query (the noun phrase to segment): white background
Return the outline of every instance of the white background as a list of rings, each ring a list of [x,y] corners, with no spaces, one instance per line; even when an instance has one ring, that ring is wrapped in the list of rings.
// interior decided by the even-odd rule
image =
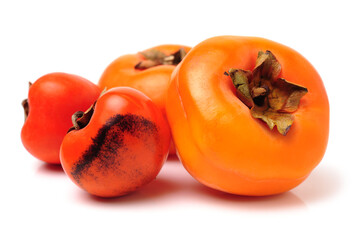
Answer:
[[[225,1],[118,1],[97,3],[93,1],[0,1],[0,56],[1,106],[0,215],[0,239],[158,239],[327,239],[359,239],[359,195],[360,173],[358,110],[359,85],[359,31],[360,15],[354,1]],[[136,193],[118,199],[106,200],[92,197],[76,187],[59,168],[46,165],[37,160],[25,151],[20,140],[20,132],[23,122],[23,113],[20,103],[27,95],[28,81],[33,81],[47,73],[59,71],[80,75],[96,83],[105,67],[118,56],[129,53],[135,53],[158,44],[171,43],[193,46],[205,39],[217,35],[241,35],[265,37],[292,47],[306,57],[315,67],[322,77],[327,90],[331,108],[331,124],[328,148],[323,160],[304,183],[287,193],[273,197],[255,198],[234,196],[209,190],[192,179],[177,161],[167,162],[157,179]]]

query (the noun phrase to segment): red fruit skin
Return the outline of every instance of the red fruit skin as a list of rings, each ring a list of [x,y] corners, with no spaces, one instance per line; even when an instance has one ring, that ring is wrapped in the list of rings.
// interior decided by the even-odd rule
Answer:
[[[71,116],[78,110],[84,111],[89,108],[100,95],[100,88],[96,85],[84,78],[75,75],[64,73],[51,73],[41,77],[32,84],[29,89],[28,98],[29,113],[21,130],[21,139],[24,146],[28,152],[38,159],[51,164],[60,164],[59,152],[61,143],[68,130],[72,125]]]
[[[148,97],[138,90],[127,87],[115,87],[104,93],[97,101],[90,119],[86,126],[78,130],[70,131],[65,137],[61,145],[60,156],[62,166],[65,172],[76,185],[91,194],[100,197],[119,197],[135,191],[154,180],[160,171],[168,155],[171,135],[169,127],[160,109]]]

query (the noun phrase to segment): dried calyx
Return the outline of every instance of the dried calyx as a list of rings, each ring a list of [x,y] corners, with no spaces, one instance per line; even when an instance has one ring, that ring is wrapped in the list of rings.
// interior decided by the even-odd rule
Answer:
[[[71,121],[72,119],[73,126],[67,131],[69,132],[75,130],[79,130],[87,126],[94,112],[94,108],[96,103],[96,101],[89,109],[84,112],[80,111],[75,112],[72,116]]]
[[[278,130],[282,135],[286,135],[294,121],[294,117],[291,113],[295,112],[298,108],[300,100],[308,91],[306,87],[294,84],[278,77],[281,71],[281,66],[273,54],[269,51],[264,52],[260,51],[257,58],[255,68],[251,71],[239,69],[231,69],[226,74],[230,76],[235,87],[236,87],[239,99],[250,108],[251,113],[254,118],[258,118],[264,121],[272,130],[276,124]]]
[[[25,122],[29,114],[30,108],[29,109],[28,99],[24,99],[21,104],[22,104],[22,106],[24,110],[24,116]],[[31,81],[30,83],[29,81],[29,90],[32,85]]]
[[[143,70],[146,69],[156,66],[161,65],[176,65],[180,63],[185,56],[186,54],[185,50],[181,47],[179,50],[169,55],[167,55],[159,50],[153,49],[139,53],[146,59],[142,61],[141,61],[135,65],[135,69]]]
[[[28,99],[24,99],[22,102],[22,106],[24,110],[24,116],[25,122],[29,114],[29,108]]]
[[[81,111],[78,111],[73,114],[71,118],[73,126],[69,129],[67,133],[74,130],[79,130],[87,126],[92,117],[93,114],[95,109],[95,106],[97,102],[97,99],[85,112]],[[107,90],[105,87],[102,92],[100,94],[98,98],[98,99],[103,95],[104,95]]]

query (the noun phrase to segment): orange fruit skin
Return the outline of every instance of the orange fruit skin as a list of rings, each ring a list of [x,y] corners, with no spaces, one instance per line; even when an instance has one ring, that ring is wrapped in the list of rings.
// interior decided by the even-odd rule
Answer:
[[[231,36],[221,36],[206,40],[194,47],[177,67],[172,76],[172,81],[168,90],[166,109],[174,141],[178,152],[178,156],[186,169],[195,179],[209,187],[226,192],[240,195],[259,196],[277,194],[290,190],[302,182],[320,162],[324,155],[327,146],[329,131],[329,101],[322,81],[316,70],[304,57],[294,50],[281,44],[263,38]],[[299,85],[305,86],[309,91],[301,100],[299,109],[293,113],[296,119],[286,136],[279,134],[276,128],[270,130],[265,123],[252,117],[248,107],[237,98],[235,89],[230,78],[223,73],[233,67],[251,71],[254,67],[258,52],[270,50],[275,56],[282,66],[280,77]]]

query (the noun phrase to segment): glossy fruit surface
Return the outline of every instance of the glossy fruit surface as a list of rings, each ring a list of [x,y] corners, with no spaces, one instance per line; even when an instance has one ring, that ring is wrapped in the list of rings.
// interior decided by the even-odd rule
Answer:
[[[155,179],[167,157],[170,141],[170,132],[168,125],[161,112],[151,100],[141,92],[131,88],[123,87],[116,87],[105,92],[87,112],[80,114],[75,123],[76,127],[66,135],[61,146],[61,163],[65,171],[74,183],[91,194],[103,197],[114,197],[124,195],[137,189]]]
[[[171,75],[181,57],[172,62],[166,62],[166,58],[177,53],[181,48],[185,54],[190,50],[190,48],[182,45],[161,45],[143,51],[136,54],[130,54],[122,56],[113,61],[104,71],[98,83],[101,89],[107,88],[108,89],[120,86],[125,86],[134,88],[142,92],[150,98],[158,106],[166,117],[165,108],[165,103],[167,90],[170,80]],[[150,59],[154,59],[159,62],[139,68],[141,62],[146,63]],[[175,154],[175,149],[173,146],[170,150],[170,154]]]
[[[171,84],[169,88],[166,109],[178,155],[185,167],[192,176],[202,183],[212,188],[231,193],[243,195],[270,195],[287,191],[301,183],[320,162],[325,152],[327,144],[329,131],[329,105],[327,95],[322,80],[312,65],[300,54],[287,46],[263,38],[228,36],[222,36],[206,40],[192,49],[174,71]],[[272,131],[263,121],[254,118],[251,114],[248,106],[240,100],[228,71],[232,69],[254,70],[258,62],[258,53],[270,50],[282,67],[278,79],[284,79],[305,87],[307,92],[301,99],[297,110],[292,113],[294,122],[285,134],[280,134],[275,127]]]
[[[64,73],[50,73],[39,78],[35,83],[30,85],[28,99],[23,102],[25,110],[27,116],[21,132],[21,137],[24,147],[35,157],[48,163],[56,164],[60,164],[59,153],[61,143],[69,128],[72,126],[71,117],[73,113],[79,110],[86,110],[98,97],[100,93],[99,87],[91,82],[81,77],[75,75]]]

